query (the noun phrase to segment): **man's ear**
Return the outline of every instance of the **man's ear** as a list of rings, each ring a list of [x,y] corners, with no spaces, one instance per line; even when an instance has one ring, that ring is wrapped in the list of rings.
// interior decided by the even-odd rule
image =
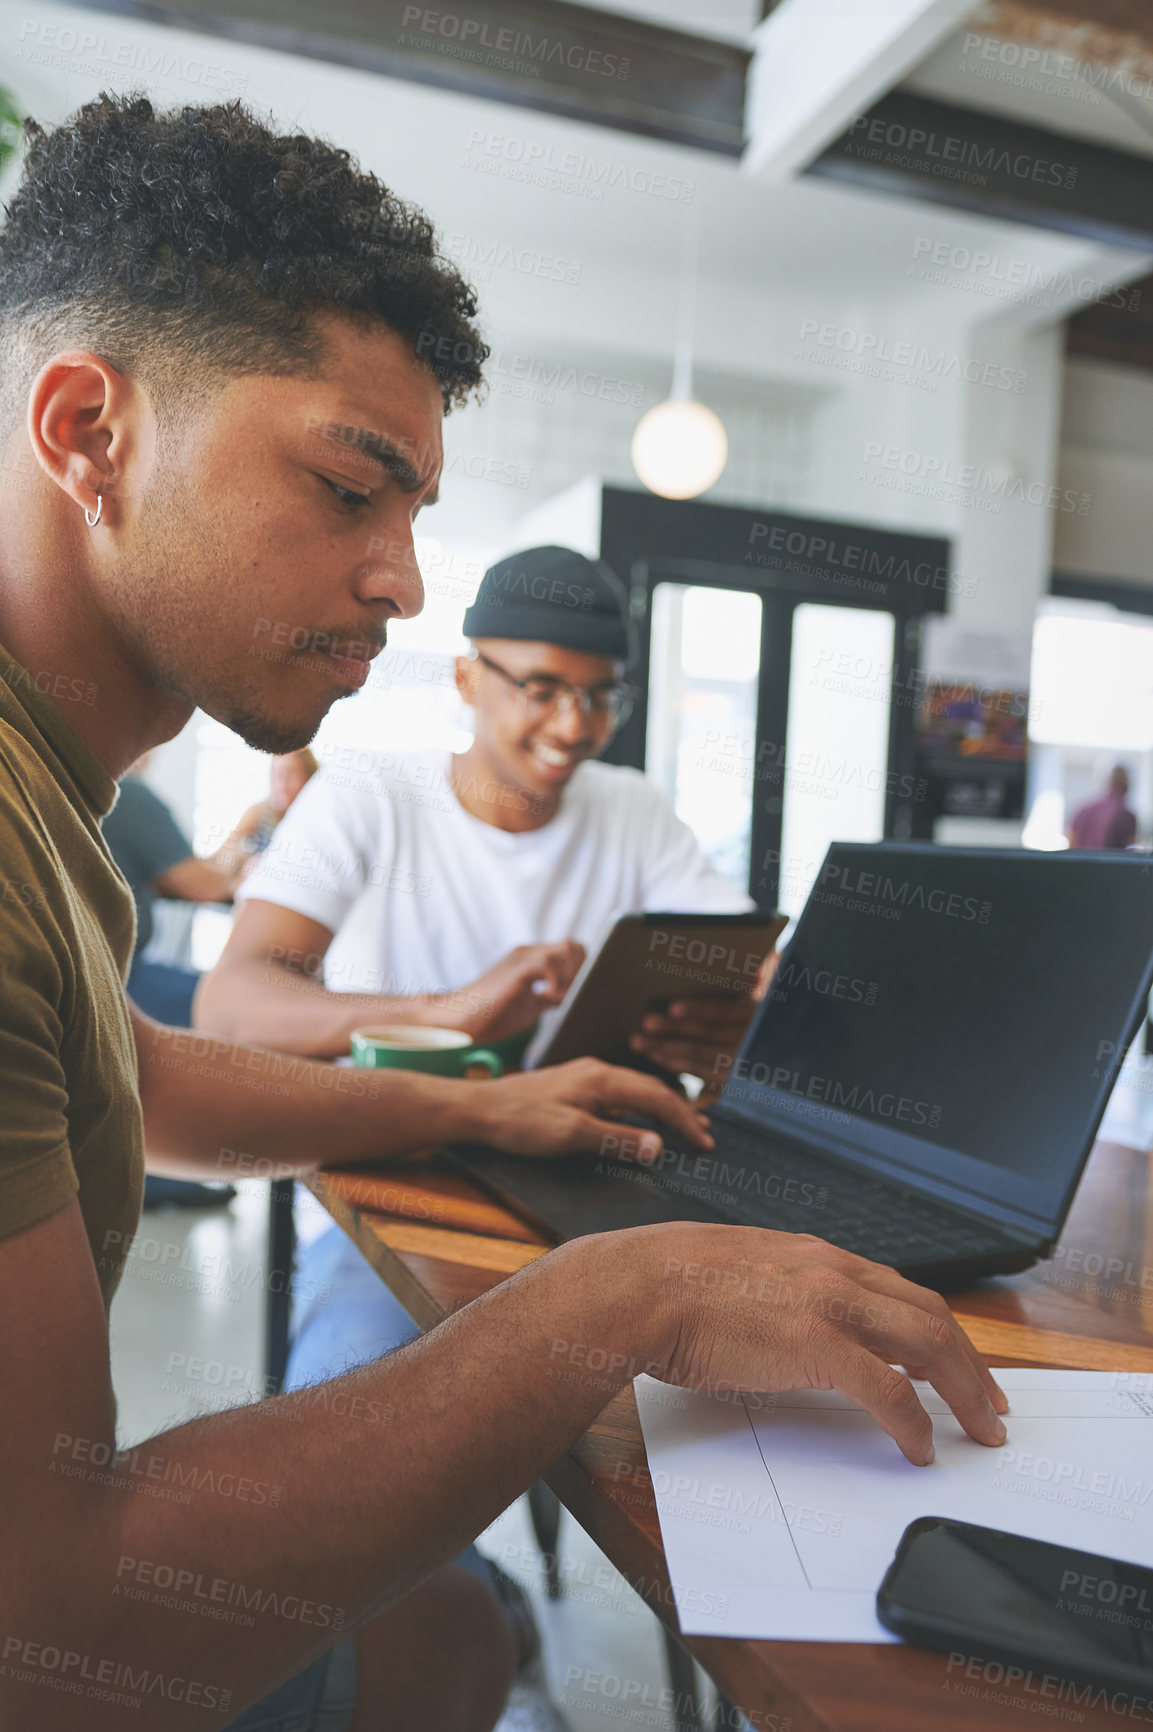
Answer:
[[[470,656],[458,656],[455,660],[455,682],[458,693],[463,701],[472,708],[476,705],[476,685],[480,664]]]
[[[149,467],[155,450],[155,419],[148,401],[136,384],[94,351],[76,349],[61,351],[43,365],[32,384],[27,408],[26,433],[39,466],[74,504],[95,512],[97,491],[103,496],[102,522],[110,524],[109,504],[128,498],[130,473]]]

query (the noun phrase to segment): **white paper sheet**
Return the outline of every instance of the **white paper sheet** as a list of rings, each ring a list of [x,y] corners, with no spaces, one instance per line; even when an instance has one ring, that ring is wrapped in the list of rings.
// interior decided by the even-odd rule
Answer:
[[[1007,1444],[992,1450],[969,1439],[931,1387],[916,1386],[934,1421],[935,1463],[913,1468],[865,1413],[838,1393],[799,1391],[732,1402],[638,1378],[635,1388],[673,1591],[683,1633],[752,1638],[885,1642],[894,1640],[875,1617],[875,1593],[907,1524],[922,1515],[960,1519],[1153,1567],[1153,1379],[1140,1375],[1006,1368],[995,1373],[1010,1400]]]

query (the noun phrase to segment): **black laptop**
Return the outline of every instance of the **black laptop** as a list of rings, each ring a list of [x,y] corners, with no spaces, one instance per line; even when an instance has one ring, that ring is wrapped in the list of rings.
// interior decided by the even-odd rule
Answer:
[[[946,1291],[978,1277],[1022,1270],[1049,1252],[1064,1222],[1125,1050],[1142,1024],[1153,975],[1153,862],[1143,854],[833,844],[710,1118],[717,1147],[706,1154],[670,1146],[647,1172],[611,1155],[534,1161],[469,1147],[452,1156],[503,1201],[559,1239],[672,1219],[722,1220],[814,1234]]]

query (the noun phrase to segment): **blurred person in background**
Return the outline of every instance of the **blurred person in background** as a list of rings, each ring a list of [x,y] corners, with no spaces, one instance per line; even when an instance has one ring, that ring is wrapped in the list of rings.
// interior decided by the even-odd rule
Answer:
[[[152,752],[142,754],[119,783],[118,800],[101,825],[111,854],[129,884],[136,910],[136,940],[127,986],[129,995],[145,1013],[170,1026],[190,1027],[193,995],[200,979],[198,972],[173,962],[146,959],[144,953],[153,936],[153,905],[159,899],[201,903],[228,902],[255,856],[267,847],[276,826],[318,765],[312,753],[306,749],[271,758],[269,798],[248,808],[224,842],[210,856],[198,857],[168,804],[142,779]],[[185,1206],[214,1206],[226,1203],[235,1195],[234,1187],[174,1179],[150,1173],[146,1176],[144,1207],[173,1203]]]
[[[1126,801],[1130,786],[1129,774],[1123,765],[1117,765],[1111,771],[1106,790],[1100,797],[1082,807],[1074,816],[1069,834],[1070,846],[1075,849],[1124,850],[1135,842],[1137,830],[1137,817]]]
[[[276,828],[296,798],[320,767],[314,751],[306,747],[299,750],[273,756],[270,761],[269,774],[270,784],[268,798],[249,807],[242,816],[229,840],[239,842],[247,851],[246,870],[254,857],[263,853],[269,846]]]

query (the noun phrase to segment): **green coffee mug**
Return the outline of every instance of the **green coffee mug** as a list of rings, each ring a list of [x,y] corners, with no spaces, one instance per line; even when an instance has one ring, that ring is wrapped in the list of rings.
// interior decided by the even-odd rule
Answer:
[[[502,1075],[504,1064],[497,1052],[475,1046],[471,1036],[461,1031],[412,1025],[380,1025],[364,1027],[351,1032],[351,1048],[354,1065],[361,1067],[407,1069],[449,1077],[460,1077],[473,1065],[483,1066],[493,1077]]]
[[[493,1052],[501,1059],[505,1071],[519,1069],[526,1051],[539,1027],[539,1021],[515,1035],[488,1042],[485,1050]]]

